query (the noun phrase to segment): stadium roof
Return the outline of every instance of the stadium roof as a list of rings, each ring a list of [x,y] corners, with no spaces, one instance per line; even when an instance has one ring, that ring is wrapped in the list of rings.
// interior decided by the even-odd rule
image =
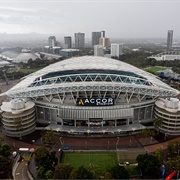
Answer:
[[[154,75],[133,66],[124,62],[117,60],[109,58],[93,56],[84,56],[80,57],[75,57],[58,62],[50,65],[40,70],[25,77],[23,80],[8,91],[4,93],[9,96],[16,97],[23,97],[23,93],[27,97],[37,96],[42,94],[36,94],[32,95],[32,92],[44,90],[56,89],[56,93],[61,91],[57,88],[73,87],[77,86],[77,87],[81,86],[85,87],[90,86],[103,86],[103,85],[107,87],[111,86],[115,87],[120,86],[118,87],[125,86],[131,88],[137,88],[141,89],[144,88],[149,91],[156,91],[156,97],[157,96],[163,96],[162,94],[166,94],[164,96],[175,96],[180,93],[157,78],[159,77]],[[89,75],[92,69],[94,71],[102,70],[99,74],[94,74],[100,78],[103,69],[105,73],[113,71],[122,72],[126,72],[126,75],[113,75],[121,79],[121,83],[115,82],[113,80],[110,82],[104,81],[104,80],[100,82],[94,81],[91,82],[84,80],[81,82],[73,80],[71,74],[71,81],[64,81],[60,83],[54,83],[58,77],[52,77],[45,79],[49,83],[44,83],[40,85],[36,86],[31,84],[35,82],[42,82],[42,77],[50,73],[57,72],[62,72],[76,71],[76,77],[78,72],[83,70],[88,70]],[[146,85],[145,83],[133,83],[139,81],[147,81],[151,84]],[[128,76],[128,72],[137,75],[136,77]],[[112,77],[112,73],[110,75],[106,75],[110,78]],[[51,92],[46,92],[46,95]],[[162,91],[160,92],[157,93],[157,91]],[[67,75],[63,77],[67,77]],[[27,93],[31,93],[28,95]],[[126,80],[123,79],[126,78]]]

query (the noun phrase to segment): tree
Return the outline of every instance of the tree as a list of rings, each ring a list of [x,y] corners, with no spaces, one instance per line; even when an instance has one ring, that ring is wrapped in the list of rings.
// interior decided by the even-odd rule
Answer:
[[[112,174],[110,172],[106,171],[104,175],[104,179],[112,179]]]
[[[168,174],[175,170],[179,175],[180,167],[180,156],[176,156],[176,157],[167,161],[165,165],[166,169],[166,170]]]
[[[97,179],[98,179],[97,174],[99,173],[100,167],[99,169],[98,165],[89,164],[88,171],[92,173],[94,178]]]
[[[55,168],[54,177],[57,179],[68,179],[72,170],[75,169],[69,164],[65,164],[62,163],[58,164]]]
[[[156,148],[154,155],[155,155],[162,164],[163,161],[163,157],[164,153],[162,149],[160,148]]]
[[[0,147],[0,155],[5,156],[3,157],[7,157],[10,156],[11,152],[11,148],[9,144],[2,144]]]
[[[174,155],[175,149],[175,143],[171,141],[169,141],[168,144],[167,148],[168,152],[171,157]]]
[[[117,165],[115,166],[110,169],[110,173],[111,173],[113,178],[116,179],[129,179],[129,174],[127,170],[126,170],[124,166],[121,166]]]
[[[42,166],[40,166],[38,170],[38,178],[41,179],[45,179],[45,177],[46,169]]]
[[[1,155],[0,156],[0,178],[2,174],[3,175],[4,174],[6,169],[8,169],[9,161],[7,158]]]
[[[4,137],[2,136],[0,136],[0,142],[3,142],[4,141]],[[1,93],[1,92],[0,91],[0,93]]]
[[[45,147],[37,147],[39,148],[35,149],[35,153],[34,151],[35,155],[36,158],[38,162],[39,161],[44,157],[46,157],[49,152],[48,151]]]
[[[54,172],[52,170],[48,170],[45,174],[46,179],[53,179],[54,175]]]
[[[155,118],[153,122],[156,129],[158,129],[158,133],[159,131],[160,126],[161,127],[163,122],[163,118],[157,117],[159,118]]]
[[[147,153],[145,154],[141,154],[137,156],[136,160],[138,164],[138,166],[141,170],[143,175],[155,175],[155,177],[158,173],[160,166],[161,165],[159,160],[156,156],[152,155],[148,155]]]
[[[49,153],[45,156],[43,157],[42,157],[40,161],[40,165],[44,167],[46,170],[46,171],[49,170],[54,170],[54,169],[58,162],[58,158],[56,156],[56,152],[54,151]]]
[[[141,134],[146,136],[147,138],[147,136],[154,137],[155,135],[155,134],[154,130],[147,129],[143,129],[141,133]]]
[[[82,166],[80,166],[77,171],[77,179],[93,179],[93,174],[87,170],[87,169]]]
[[[69,177],[69,179],[77,179],[77,169],[73,169],[70,174]]]
[[[49,143],[53,143],[55,135],[55,133],[52,129],[50,130],[45,132],[43,136],[44,143],[48,144]]]

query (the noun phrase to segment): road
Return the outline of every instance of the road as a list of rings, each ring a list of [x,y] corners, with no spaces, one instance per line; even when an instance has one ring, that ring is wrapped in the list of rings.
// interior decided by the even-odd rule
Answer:
[[[15,178],[14,176],[15,180],[30,180],[30,178],[29,178],[27,173],[28,163],[26,160],[21,160],[23,161],[19,162],[18,166],[15,172]]]

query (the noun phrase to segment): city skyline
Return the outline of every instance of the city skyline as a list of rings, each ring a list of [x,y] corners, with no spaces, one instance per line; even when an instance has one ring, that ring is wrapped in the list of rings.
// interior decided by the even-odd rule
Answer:
[[[54,35],[58,34],[62,34],[62,36],[73,36],[74,33],[79,32],[85,33],[86,38],[91,38],[91,33],[94,32],[104,30],[106,31],[106,36],[112,38],[159,38],[166,37],[167,31],[171,28],[174,32],[174,38],[180,38],[180,27],[178,24],[177,19],[180,15],[179,7],[180,3],[179,1],[155,0],[151,1],[145,0],[134,1],[126,0],[128,1],[118,0],[111,1],[109,0],[101,0],[91,1],[87,0],[83,1],[72,0],[63,1],[59,0],[49,1],[45,0],[43,1],[39,0],[35,1],[23,0],[12,0],[2,1],[0,0],[1,4],[0,11],[0,24],[1,26],[0,33],[14,34],[25,33],[31,33],[50,34]]]

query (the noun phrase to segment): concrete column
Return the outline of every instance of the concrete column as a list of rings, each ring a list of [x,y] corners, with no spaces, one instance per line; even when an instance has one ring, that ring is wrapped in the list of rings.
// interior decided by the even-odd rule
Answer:
[[[74,125],[76,128],[76,120],[74,120]]]
[[[140,107],[138,110],[138,122],[140,118],[139,119],[140,113]]]
[[[151,111],[151,119],[153,116],[153,112],[154,106],[152,104]]]
[[[126,125],[129,125],[129,119],[126,120]]]
[[[144,120],[146,119],[146,113],[147,107],[145,107]]]
[[[51,109],[49,109],[50,118],[50,122],[53,123],[51,111]]]
[[[44,119],[45,121],[45,108],[43,106],[43,111]]]
[[[117,125],[117,120],[115,120],[115,128]]]
[[[88,118],[88,127],[90,127],[90,120]]]

